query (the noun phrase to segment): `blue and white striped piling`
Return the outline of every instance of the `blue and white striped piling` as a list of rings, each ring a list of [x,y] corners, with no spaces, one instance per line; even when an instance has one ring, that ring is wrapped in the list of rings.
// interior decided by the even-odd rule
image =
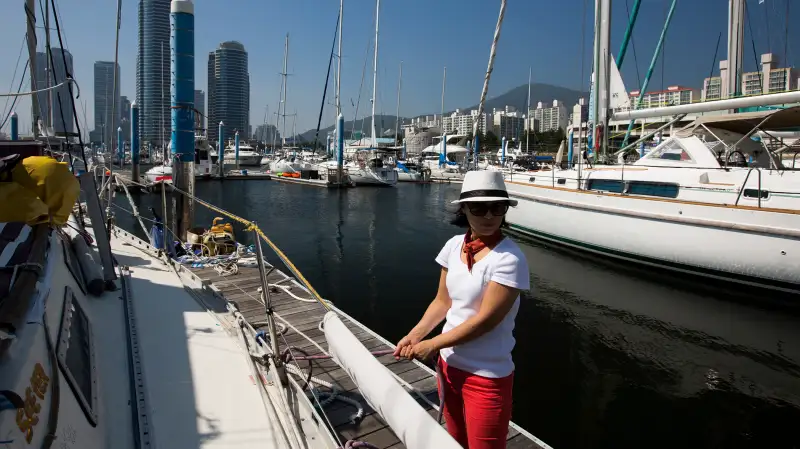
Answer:
[[[442,148],[439,157],[439,166],[442,167],[446,162],[446,145],[447,137],[446,133],[442,135]]]
[[[14,141],[19,140],[18,125],[18,116],[16,112],[13,112],[10,119],[11,123],[10,124],[10,128],[11,140]]]
[[[218,157],[217,164],[218,162],[219,175],[220,179],[224,179],[224,122],[220,121],[218,129]]]
[[[120,167],[124,167],[124,157],[125,159],[124,148],[122,129],[120,125],[117,131],[117,150],[119,159],[119,163]]]
[[[338,181],[339,185],[344,185],[343,176],[343,159],[344,131],[344,118],[343,114],[339,114],[337,118],[337,159]]]
[[[132,168],[132,178],[133,182],[139,182],[140,174],[140,149],[138,129],[138,117],[139,115],[138,104],[134,101],[131,106],[131,118],[130,122],[131,130],[131,146]]]
[[[239,150],[240,146],[239,135],[239,131],[237,130],[235,134],[235,138],[234,143],[235,141],[235,160],[236,168],[238,171],[239,167]]]
[[[506,148],[507,142],[505,137],[502,137],[501,142],[501,166],[505,167],[505,162]]]
[[[185,240],[187,230],[192,226],[193,212],[193,200],[189,195],[194,195],[194,161],[195,157],[194,140],[194,63],[194,6],[191,0],[172,0],[170,10],[171,40],[171,141],[173,157],[173,184],[188,195],[175,191],[176,217],[176,231],[180,240]]]

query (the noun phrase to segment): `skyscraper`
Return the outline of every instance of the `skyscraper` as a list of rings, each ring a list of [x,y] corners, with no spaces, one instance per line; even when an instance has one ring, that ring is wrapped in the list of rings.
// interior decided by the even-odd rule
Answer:
[[[119,109],[121,105],[119,99],[120,74],[119,65],[108,61],[97,61],[94,65],[94,121],[95,131],[101,132],[103,137],[103,141],[108,148],[114,148],[116,140],[116,131],[119,125],[119,115],[112,117],[112,104],[115,96],[117,99],[116,107]],[[114,89],[114,77],[116,73],[117,81],[116,89]]]
[[[72,97],[69,90],[69,86],[65,85],[52,90],[49,94],[50,101],[48,103],[48,94],[38,96],[42,105],[40,109],[43,124],[48,128],[52,127],[58,135],[74,132],[74,118],[72,106]],[[53,68],[49,70],[51,60],[46,53],[40,52],[36,53],[36,72],[35,77],[36,89],[43,89],[64,82],[68,73],[73,74],[73,58],[69,52],[60,48],[51,48]],[[48,105],[52,105],[52,112],[51,112]],[[63,62],[66,58],[66,68]]]
[[[194,90],[194,99],[195,109],[201,114],[196,114],[196,120],[197,124],[201,128],[205,129],[206,116],[205,105],[205,92],[201,90]]]
[[[165,145],[170,139],[169,129],[171,125],[170,116],[170,62],[170,0],[140,0],[138,8],[138,45],[136,91],[136,100],[140,112],[139,124],[140,140],[143,144],[149,142],[157,146]]]
[[[248,55],[241,43],[234,41],[222,42],[215,51],[209,54],[208,70],[209,74],[208,82],[209,100],[209,140],[214,141],[218,139],[217,132],[217,126],[220,121],[224,122],[226,138],[232,137],[238,129],[242,138],[249,138],[249,106],[250,88],[248,68]]]

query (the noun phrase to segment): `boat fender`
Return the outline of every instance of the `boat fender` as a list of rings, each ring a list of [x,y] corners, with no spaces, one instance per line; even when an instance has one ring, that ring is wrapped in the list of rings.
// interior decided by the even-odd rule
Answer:
[[[88,292],[94,296],[101,296],[105,290],[105,283],[96,263],[92,256],[92,252],[87,243],[84,237],[76,232],[71,235],[71,244],[81,269]]]

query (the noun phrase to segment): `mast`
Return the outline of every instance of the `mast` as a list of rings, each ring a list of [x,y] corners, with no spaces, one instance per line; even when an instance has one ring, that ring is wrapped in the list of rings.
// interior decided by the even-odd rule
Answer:
[[[728,98],[738,97],[741,90],[741,81],[743,57],[744,19],[744,0],[729,0],[728,30],[728,83],[727,87],[728,91]]]
[[[526,114],[528,114],[528,124],[534,123],[532,117],[530,116],[530,112],[531,82],[532,70],[529,66],[529,74],[527,95],[527,99]],[[526,153],[530,152],[529,151],[529,140],[531,129],[526,132]],[[530,125],[529,128],[533,128]]]
[[[445,133],[444,130],[444,115],[445,111],[444,106],[445,101],[446,81],[446,65],[443,70],[442,96],[441,97],[441,132],[443,137]]]
[[[111,132],[118,127],[113,126],[116,124],[115,118],[119,118],[116,115],[119,101],[118,94],[120,85],[118,65],[119,47],[119,36],[121,25],[121,18],[122,0],[118,0],[117,5],[116,30],[115,49],[114,65],[112,66],[113,74],[112,103],[110,121],[110,132]],[[122,151],[122,157],[120,161],[120,166],[122,166],[124,161],[124,151]],[[109,132],[109,126],[106,126],[106,132]],[[110,165],[113,166],[113,157]],[[108,137],[112,137],[110,133]],[[110,228],[108,231],[110,236]],[[110,202],[110,195],[109,197],[109,204]]]
[[[161,138],[162,152],[163,159],[162,164],[166,165],[168,159],[167,158],[164,131],[164,116],[163,112],[164,104],[164,73],[163,42],[161,42],[161,53],[160,57],[161,69],[161,106],[159,116],[159,122]]]
[[[283,126],[282,141],[281,148],[285,147],[286,141],[286,113],[287,91],[287,68],[288,60],[289,38],[289,33],[287,33],[285,39],[285,43],[284,56],[282,77],[283,79],[282,99],[283,107]]]
[[[397,97],[396,123],[395,130],[395,146],[398,142],[399,122],[400,104],[401,98],[402,76],[402,60],[400,63],[398,84]]]
[[[379,28],[380,0],[376,0],[376,9],[375,32],[375,42],[373,72],[373,84],[372,107],[372,146],[377,148],[376,133],[375,115],[377,88],[377,78],[378,56]]]
[[[51,62],[52,55],[51,51],[50,34],[50,21],[49,2],[45,1],[44,17],[45,21],[45,45],[46,51],[45,55],[46,65],[45,87],[49,89],[53,85],[55,80],[53,72],[54,68]],[[47,116],[43,118],[45,129],[52,127],[54,132],[55,130],[53,108],[53,100],[52,91],[48,90],[46,94]],[[51,85],[51,78],[53,79],[53,83]]]
[[[343,5],[344,0],[340,0],[339,20],[338,41],[337,69],[336,82],[336,93],[335,97],[337,116],[342,113],[340,92],[341,88],[341,80],[342,58],[342,39]]]
[[[29,67],[31,91],[35,92],[32,95],[31,111],[32,123],[31,129],[34,138],[39,135],[38,122],[41,113],[39,105],[39,96],[36,92],[39,88],[36,83],[36,51],[35,4],[34,0],[26,0],[25,4],[27,23],[27,42],[29,57]]]

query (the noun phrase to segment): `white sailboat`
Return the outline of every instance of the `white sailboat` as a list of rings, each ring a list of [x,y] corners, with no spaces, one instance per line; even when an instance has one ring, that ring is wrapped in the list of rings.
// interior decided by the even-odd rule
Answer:
[[[364,150],[357,150],[353,160],[346,165],[347,170],[351,180],[355,185],[374,186],[396,186],[398,175],[394,168],[386,165],[384,161],[385,152],[378,150],[375,118],[376,114],[378,51],[379,33],[380,0],[376,0],[375,45],[373,64],[373,80],[371,134],[371,144],[372,148]]]
[[[256,166],[260,166],[262,158],[261,154],[257,152],[255,148],[244,142],[240,142],[239,146],[238,165],[249,167]],[[236,150],[234,145],[230,144],[224,149],[224,164],[229,165],[236,165]]]

